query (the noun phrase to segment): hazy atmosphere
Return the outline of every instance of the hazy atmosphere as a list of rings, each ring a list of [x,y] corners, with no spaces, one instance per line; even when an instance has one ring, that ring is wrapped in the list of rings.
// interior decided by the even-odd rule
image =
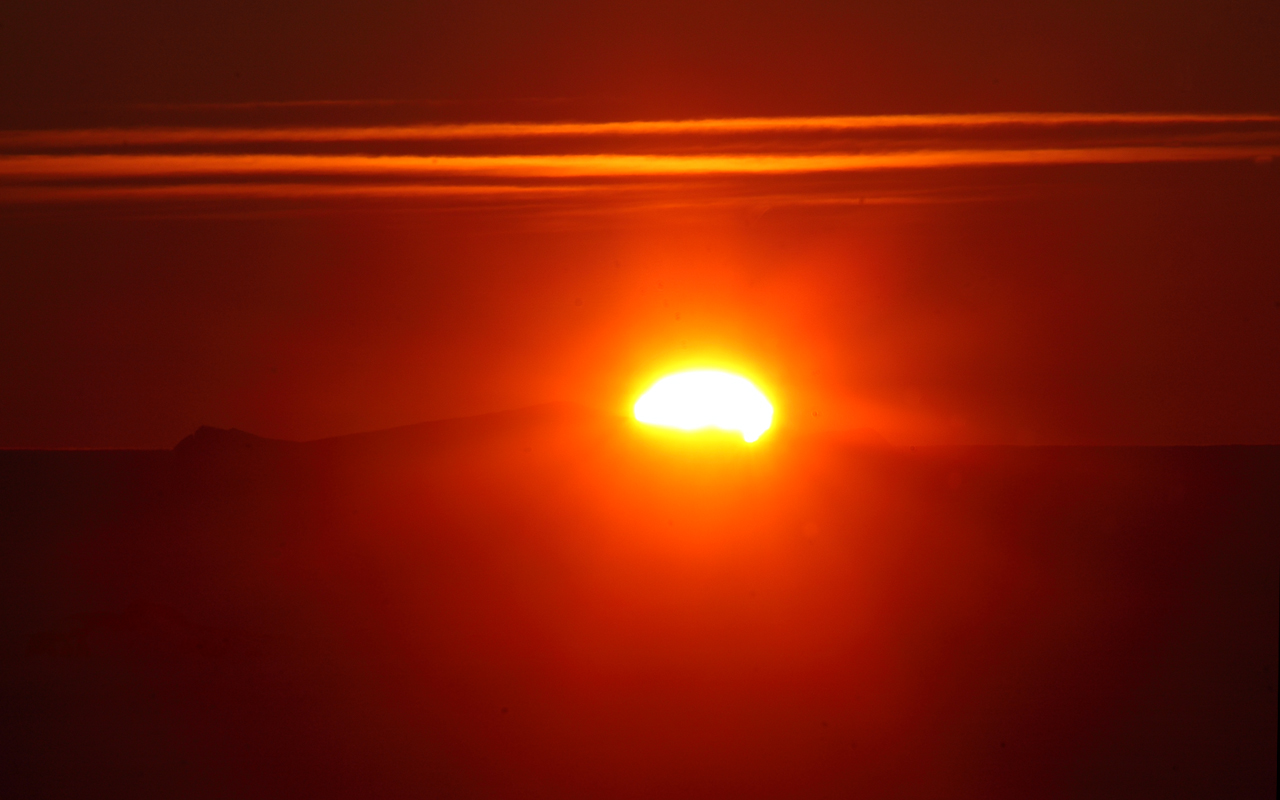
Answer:
[[[421,800],[1023,800],[1276,798],[1280,562],[1280,4],[1273,0],[958,2],[388,0],[325,2],[20,0],[0,17],[0,710],[0,797],[82,800]]]
[[[1273,4],[867,4],[784,4],[388,3],[345,6],[48,3],[21,8],[0,30],[0,210],[4,290],[0,299],[0,447],[169,447],[202,423],[300,440],[560,400],[623,409],[646,378],[673,365],[729,359],[776,389],[782,423],[844,431],[872,429],[892,443],[1215,444],[1280,442],[1280,225],[1280,57],[1273,45],[1280,16]]]

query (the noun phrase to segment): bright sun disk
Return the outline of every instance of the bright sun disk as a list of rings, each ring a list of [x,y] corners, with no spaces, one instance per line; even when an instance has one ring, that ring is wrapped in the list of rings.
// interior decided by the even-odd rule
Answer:
[[[634,408],[635,419],[643,423],[690,431],[707,428],[714,428],[740,432],[746,442],[754,442],[772,425],[773,407],[765,396],[748,380],[740,376],[717,370],[696,370],[669,375],[659,380],[636,401]]]

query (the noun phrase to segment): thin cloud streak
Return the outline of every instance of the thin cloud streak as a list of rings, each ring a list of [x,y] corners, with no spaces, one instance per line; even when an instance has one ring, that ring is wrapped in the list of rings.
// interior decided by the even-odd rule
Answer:
[[[778,193],[785,176],[815,176],[810,199],[787,188],[784,203],[796,204],[863,194],[854,175],[928,170],[1270,160],[1280,155],[1280,116],[1263,114],[1131,114],[1013,113],[735,119],[596,123],[430,125],[405,127],[240,129],[214,128],[0,132],[0,143],[18,151],[0,155],[0,205],[183,200],[319,200],[348,198],[449,199],[471,202],[553,202],[553,198],[637,189],[682,192],[702,181],[692,198],[702,205],[742,201]],[[409,152],[381,152],[379,143],[418,136],[423,140]],[[450,140],[475,139],[463,150],[442,143]],[[346,141],[345,153],[322,145]],[[702,135],[736,134],[732,139],[697,138]],[[882,131],[858,138],[856,131]]]
[[[121,202],[299,200],[440,200],[453,205],[460,202],[499,203],[552,202],[556,200],[578,201],[589,194],[594,202],[580,206],[583,211],[608,211],[615,206],[601,206],[602,198],[625,203],[630,207],[675,208],[734,206],[748,201],[757,208],[804,205],[837,206],[971,202],[1010,196],[1009,190],[980,192],[947,190],[897,191],[874,190],[777,193],[763,186],[761,193],[709,191],[707,185],[694,182],[626,184],[598,183],[539,185],[449,184],[270,183],[240,182],[232,183],[196,183],[155,185],[27,186],[0,188],[0,204],[35,204]]]
[[[533,186],[478,184],[468,185],[433,184],[327,184],[305,183],[249,183],[202,183],[132,186],[109,185],[93,186],[48,186],[42,185],[0,189],[0,203],[44,203],[110,201],[259,199],[416,198],[492,198],[537,199],[573,196],[601,190],[597,185],[547,185]]]
[[[242,127],[120,128],[25,131],[0,131],[0,149],[70,149],[88,147],[175,145],[250,145],[260,143],[309,143],[523,139],[566,137],[754,134],[759,133],[851,133],[884,130],[959,130],[1003,127],[1053,129],[1095,127],[1212,126],[1280,123],[1280,114],[1092,113],[1011,112],[1007,113],[750,118],[585,123],[481,123],[346,127],[298,127],[246,128]]]
[[[600,185],[543,186],[484,186],[385,184],[285,184],[235,183],[128,186],[21,187],[13,190],[0,189],[0,207],[32,213],[97,213],[124,214],[130,217],[201,218],[259,218],[308,216],[312,214],[415,211],[436,214],[482,214],[491,221],[512,214],[523,220],[563,220],[665,208],[652,192],[618,191],[617,186],[605,193]],[[689,196],[678,188],[666,187],[661,196]],[[686,201],[684,209],[706,208],[710,204]],[[741,198],[723,198],[719,205],[741,204]]]
[[[840,153],[809,155],[510,155],[481,156],[241,155],[237,154],[13,156],[0,157],[0,178],[18,182],[81,180],[198,178],[212,176],[263,176],[368,177],[417,179],[435,176],[523,179],[594,178],[690,175],[768,175],[991,166],[1166,163],[1247,160],[1280,156],[1280,145],[1172,147],[1159,146],[1077,148],[929,150],[860,154]]]

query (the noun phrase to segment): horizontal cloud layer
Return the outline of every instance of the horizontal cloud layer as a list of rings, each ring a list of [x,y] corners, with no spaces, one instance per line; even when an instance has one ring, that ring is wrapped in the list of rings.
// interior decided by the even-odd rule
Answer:
[[[1011,113],[901,116],[760,118],[598,123],[495,123],[370,127],[248,128],[156,128],[0,132],[0,202],[14,204],[193,198],[221,199],[462,198],[523,201],[616,191],[635,181],[689,181],[742,178],[728,191],[737,198],[779,193],[771,178],[816,175],[834,177],[891,171],[1097,164],[1171,163],[1246,160],[1266,162],[1280,155],[1280,115]],[[853,188],[827,180],[810,200],[819,201]],[[791,188],[789,201],[804,202],[808,193]]]
[[[217,128],[213,127],[110,129],[0,132],[0,148],[70,148],[121,145],[202,144],[244,144],[264,142],[338,142],[423,141],[552,137],[646,136],[884,131],[889,130],[938,130],[1015,128],[1190,127],[1274,126],[1280,122],[1280,114],[1126,114],[1048,113],[980,113],[960,114],[746,118],[588,123],[486,123],[364,127]]]

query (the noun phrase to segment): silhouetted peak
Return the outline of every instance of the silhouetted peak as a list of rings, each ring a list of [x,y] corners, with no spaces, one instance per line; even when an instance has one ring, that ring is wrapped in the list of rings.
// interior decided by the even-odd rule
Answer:
[[[209,426],[201,426],[197,431],[181,440],[174,448],[176,454],[204,454],[259,450],[293,444],[284,440],[269,439],[236,429],[222,429]]]

